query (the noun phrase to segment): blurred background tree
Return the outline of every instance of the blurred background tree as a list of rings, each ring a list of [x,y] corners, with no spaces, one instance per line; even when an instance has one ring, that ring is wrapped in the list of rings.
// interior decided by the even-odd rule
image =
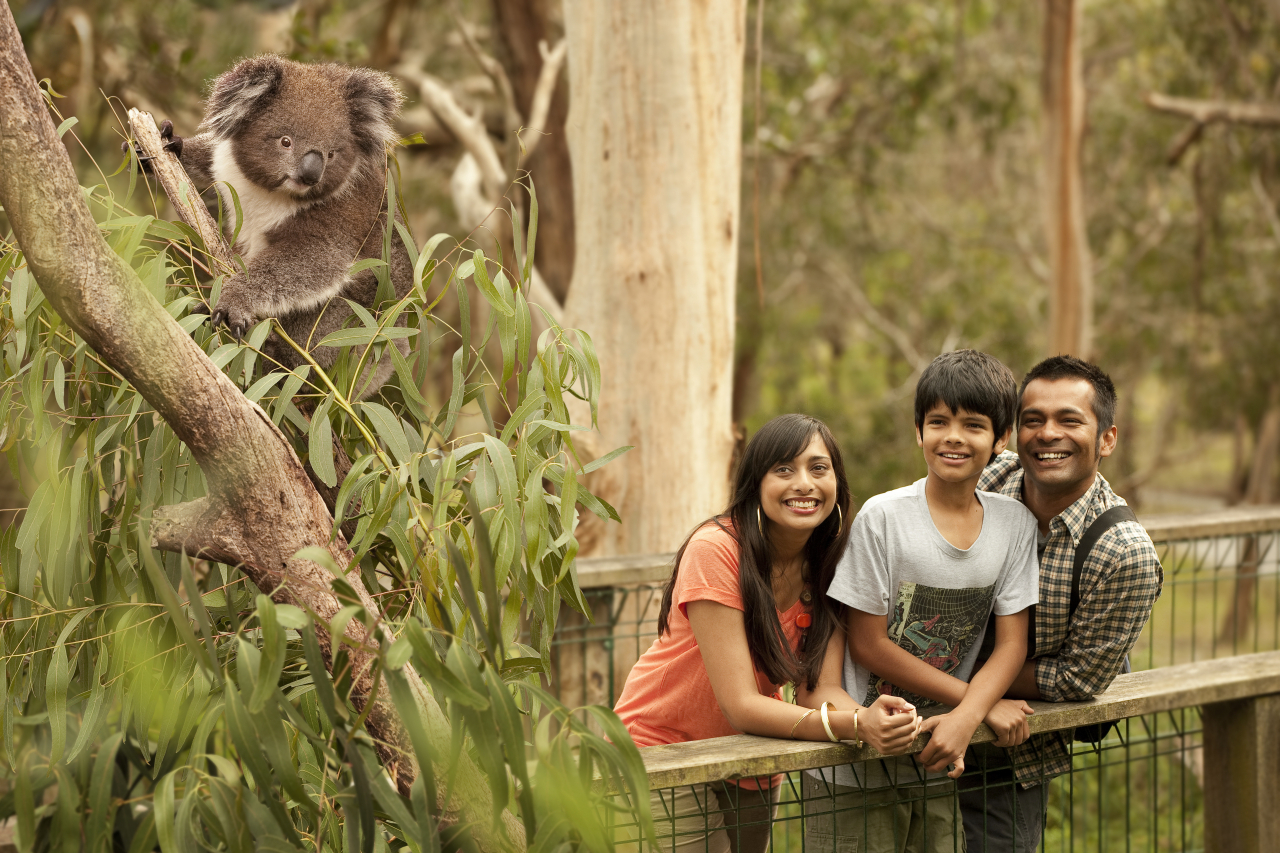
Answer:
[[[965,0],[950,3],[750,0],[747,21],[741,228],[733,414],[741,435],[784,410],[806,410],[831,422],[851,458],[856,493],[865,497],[922,474],[909,427],[910,394],[919,368],[943,349],[968,346],[990,350],[1021,372],[1048,350],[1048,256],[1041,211],[1043,7]],[[1274,498],[1280,425],[1274,367],[1277,308],[1270,276],[1280,244],[1275,129],[1227,121],[1199,125],[1143,106],[1148,92],[1239,103],[1268,103],[1275,95],[1280,24],[1266,0],[1143,0],[1124,4],[1085,3],[1078,35],[1087,108],[1082,183],[1095,289],[1094,354],[1120,384],[1122,442],[1106,473],[1147,512]],[[181,0],[168,4],[12,1],[37,74],[52,79],[90,152],[106,167],[117,162],[119,103],[141,106],[190,128],[198,120],[204,83],[240,55],[273,49],[304,60],[335,59],[392,68],[407,62],[440,80],[463,110],[479,118],[505,163],[519,162],[512,115],[528,115],[543,59],[536,41],[555,47],[564,35],[563,13],[558,0],[498,0],[465,4],[412,0],[246,3]],[[424,137],[401,162],[415,232],[466,231],[449,183],[466,148],[410,86],[403,131]],[[560,134],[570,94],[562,77],[550,102],[545,139],[523,167],[533,171],[545,224],[538,234],[538,265],[552,294],[566,294],[574,256],[572,189]],[[510,83],[509,97],[478,55],[496,57]],[[763,9],[761,51],[755,49],[755,23]],[[77,165],[88,176],[91,159],[77,150]]]

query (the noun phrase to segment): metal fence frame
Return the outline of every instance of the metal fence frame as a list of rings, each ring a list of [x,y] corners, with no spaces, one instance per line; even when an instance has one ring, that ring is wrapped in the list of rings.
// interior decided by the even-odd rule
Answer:
[[[1276,756],[1266,773],[1280,778],[1280,701],[1251,700],[1233,711],[1216,705],[1201,724],[1200,699],[1151,711],[1136,706],[1120,708],[1101,696],[1097,702],[1046,705],[1032,720],[1063,722],[1063,714],[1111,708],[1109,719],[1125,720],[1099,747],[1076,743],[1074,772],[1051,788],[1049,809],[1054,830],[1046,836],[1045,850],[1110,850],[1123,838],[1123,849],[1199,849],[1242,850],[1280,849],[1280,795],[1265,804],[1257,796],[1215,805],[1215,783],[1227,793],[1262,755]],[[1268,506],[1142,519],[1165,568],[1164,592],[1131,658],[1137,673],[1117,679],[1107,697],[1151,677],[1176,678],[1198,670],[1185,668],[1200,661],[1227,660],[1208,669],[1237,671],[1237,655],[1280,649],[1280,507]],[[553,673],[549,685],[568,705],[613,704],[631,666],[656,635],[656,615],[673,557],[672,553],[634,557],[583,559],[578,564],[579,581],[591,606],[592,621],[568,610],[562,615],[553,646]],[[712,741],[642,749],[655,788],[671,787],[663,769],[668,749],[681,767],[693,762]],[[803,798],[785,795],[776,824],[793,827]],[[720,779],[764,773],[763,766],[735,761],[722,767]],[[774,830],[775,848],[799,852],[794,835]],[[795,744],[759,738],[765,750],[796,755]],[[1126,795],[1120,803],[1107,796],[1118,773]],[[799,784],[793,767],[785,785],[794,795]],[[1231,718],[1232,726],[1215,725],[1214,721]],[[1243,743],[1233,730],[1250,733]],[[1134,804],[1135,791],[1146,800]],[[1180,692],[1169,684],[1170,697]]]

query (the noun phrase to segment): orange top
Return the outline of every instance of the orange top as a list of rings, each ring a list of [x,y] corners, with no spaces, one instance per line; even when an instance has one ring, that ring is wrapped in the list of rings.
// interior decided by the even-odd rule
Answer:
[[[615,709],[638,747],[677,743],[740,734],[727,720],[717,702],[685,610],[691,601],[710,600],[742,611],[739,577],[739,546],[732,536],[711,522],[693,533],[679,566],[667,633],[656,639],[631,670]],[[805,610],[799,600],[789,610],[777,613],[787,642],[797,650],[802,632],[795,619]],[[759,693],[779,699],[779,685],[772,684],[761,670],[755,670]],[[757,788],[753,779],[739,781],[743,788]],[[776,787],[782,779],[778,775],[771,784]]]

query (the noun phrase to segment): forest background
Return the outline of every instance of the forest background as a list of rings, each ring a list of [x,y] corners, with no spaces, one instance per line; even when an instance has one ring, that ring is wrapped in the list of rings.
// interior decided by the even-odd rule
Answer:
[[[950,348],[973,347],[994,353],[1020,374],[1047,352],[1048,275],[1042,209],[1041,9],[1034,3],[751,2],[744,93],[742,198],[732,418],[741,437],[781,411],[804,411],[827,420],[845,447],[855,494],[866,498],[924,473],[909,427],[913,381],[931,357]],[[1237,503],[1249,493],[1261,502],[1275,496],[1280,349],[1273,272],[1280,254],[1280,159],[1274,130],[1225,122],[1206,125],[1189,146],[1178,142],[1187,123],[1146,107],[1149,92],[1228,101],[1266,102],[1280,85],[1280,9],[1265,0],[1137,0],[1126,3],[1085,3],[1080,34],[1086,109],[1083,192],[1095,290],[1095,357],[1118,382],[1122,441],[1106,472],[1117,489],[1146,513]],[[11,1],[37,76],[50,79],[87,150],[71,149],[84,183],[94,183],[92,158],[109,172],[118,165],[124,108],[140,106],[192,132],[208,81],[240,56],[273,50],[303,60],[335,60],[392,69],[407,59],[446,82],[459,105],[484,117],[501,151],[504,101],[467,42],[512,65],[515,40],[559,42],[564,22],[556,0],[459,4],[417,0],[273,3]],[[414,234],[470,231],[450,194],[450,179],[465,149],[411,92],[400,130],[424,138],[399,156]],[[568,175],[553,173],[554,139],[529,164],[544,204],[538,251],[548,287],[563,295],[573,263],[573,221],[563,210]],[[546,127],[563,127],[567,86],[562,79]],[[21,492],[5,470],[3,508],[22,506]],[[759,54],[753,32],[760,7],[764,10]],[[427,389],[447,398],[448,382]]]
[[[1052,204],[1042,75],[1051,55],[1044,9],[1072,5],[1055,0],[1013,8],[969,0],[945,4],[748,0],[730,50],[704,62],[736,97],[697,103],[732,132],[727,157],[697,164],[732,189],[695,200],[729,216],[719,272],[737,268],[734,327],[677,311],[733,345],[731,413],[709,419],[723,450],[778,412],[804,410],[828,420],[844,445],[856,495],[864,497],[905,483],[924,472],[909,426],[914,380],[933,354],[960,346],[990,350],[1020,373],[1051,349],[1053,254],[1044,212]],[[1076,39],[1084,106],[1081,222],[1095,297],[1091,352],[1121,387],[1121,449],[1103,471],[1144,514],[1275,499],[1280,422],[1272,267],[1280,247],[1280,170],[1274,141],[1280,3],[1229,0],[1081,4]],[[534,0],[247,3],[72,3],[11,2],[35,73],[61,95],[54,104],[82,183],[124,185],[121,118],[130,106],[172,119],[182,135],[195,131],[207,82],[241,56],[270,51],[310,61],[340,60],[396,73],[408,95],[397,162],[412,233],[466,235],[492,255],[519,259],[500,196],[531,213],[529,199],[511,180],[526,169],[538,190],[537,268],[529,299],[555,312],[567,294],[608,285],[622,315],[648,297],[643,267],[629,294],[581,262],[587,237],[638,218],[625,192],[576,208],[566,123],[574,98],[586,120],[605,121],[609,87],[569,87],[574,73],[545,73],[564,60],[565,25],[592,16],[594,6]],[[683,466],[669,437],[613,461],[603,474],[644,455],[669,506],[622,502],[623,526],[645,527],[645,512],[668,515],[632,541],[615,536],[595,551],[668,550],[699,516],[677,505],[670,485],[702,487],[708,504],[724,461],[699,471]],[[426,351],[425,407],[448,416],[447,436],[496,431],[482,394],[455,420],[462,385],[450,371],[460,336],[440,333]],[[105,668],[107,641],[81,610],[67,622],[56,607],[37,619],[47,637],[30,640],[55,661],[71,631]],[[53,666],[45,691],[24,675],[29,717],[43,703],[65,717],[67,695],[99,697],[99,672],[84,665],[71,689]],[[8,453],[2,520],[12,525],[39,484],[35,453]],[[229,626],[219,624],[217,679],[256,630],[238,624],[225,594]],[[618,347],[620,335],[583,324],[611,353],[601,359],[608,378],[628,356],[646,368],[646,354]],[[81,806],[67,783],[54,825],[73,838]],[[1199,117],[1152,108],[1156,94],[1198,99]],[[474,741],[496,791],[505,790],[507,770]],[[664,257],[694,266],[711,256],[671,253],[681,237],[669,227]],[[686,394],[716,368],[688,356]],[[259,598],[259,629],[294,625]],[[442,326],[467,326],[457,301],[439,305]],[[645,396],[621,380],[601,396]],[[301,672],[302,645],[292,644],[288,672]],[[542,506],[542,477],[532,476],[531,505]],[[586,555],[598,544],[584,525],[578,532]],[[477,648],[486,623],[476,611],[471,639]],[[571,530],[572,501],[552,520]],[[500,654],[480,664],[513,675]],[[355,760],[339,767],[359,792]],[[159,217],[174,218],[162,197],[154,196]],[[79,736],[81,788],[89,777]],[[147,208],[146,183],[131,203]],[[203,795],[188,785],[184,803]]]

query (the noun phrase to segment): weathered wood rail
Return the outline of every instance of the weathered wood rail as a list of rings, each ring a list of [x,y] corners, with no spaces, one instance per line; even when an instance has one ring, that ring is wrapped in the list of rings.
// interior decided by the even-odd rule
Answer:
[[[1205,539],[1222,536],[1241,535],[1274,530],[1280,527],[1280,505],[1242,506],[1212,512],[1162,515],[1141,519],[1142,524],[1155,543],[1189,539]],[[674,556],[674,552],[620,557],[586,558],[577,561],[580,586],[584,589],[630,586],[663,582],[669,577]]]
[[[1088,702],[1031,702],[1036,713],[1028,719],[1032,733],[1040,733],[1192,707],[1202,708],[1206,850],[1221,853],[1280,853],[1280,652],[1264,652],[1120,675],[1107,691]],[[653,788],[675,787],[749,776],[762,776],[863,761],[882,757],[869,746],[797,741],[741,735],[640,750]],[[972,743],[991,742],[995,737],[984,724],[974,736]],[[922,736],[908,753],[918,752],[927,741]]]

